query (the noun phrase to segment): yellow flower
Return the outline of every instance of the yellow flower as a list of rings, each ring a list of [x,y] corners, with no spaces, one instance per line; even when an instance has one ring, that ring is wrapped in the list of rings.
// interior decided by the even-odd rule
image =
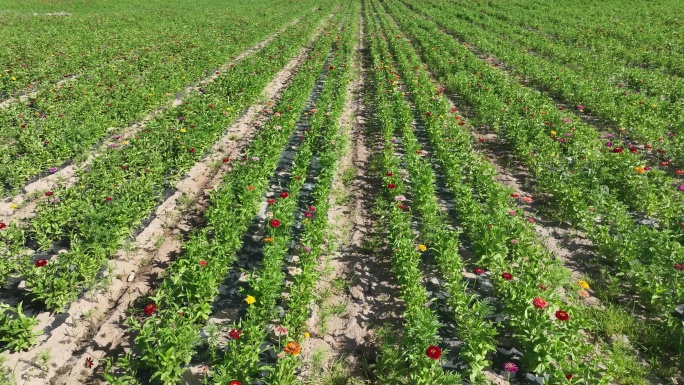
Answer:
[[[417,247],[417,250],[422,252],[426,251],[427,247],[423,244],[419,244]]]
[[[245,298],[245,302],[249,305],[250,305],[256,302],[256,298],[250,295],[249,295]]]
[[[640,166],[634,168],[634,170],[638,173],[642,173],[646,170],[642,167],[638,167]]]
[[[11,209],[14,210],[18,208],[19,206],[18,204],[14,203],[13,202],[10,206]]]
[[[181,128],[180,131],[181,133],[185,133],[187,130],[185,128]]]
[[[551,131],[551,135],[554,136],[558,133],[555,131]]]
[[[657,104],[652,104],[652,108],[657,108]]]
[[[310,333],[308,332],[304,332],[304,337],[306,338],[310,338]]]
[[[583,280],[579,280],[578,283],[579,286],[583,289],[588,289],[590,288],[589,283]]]

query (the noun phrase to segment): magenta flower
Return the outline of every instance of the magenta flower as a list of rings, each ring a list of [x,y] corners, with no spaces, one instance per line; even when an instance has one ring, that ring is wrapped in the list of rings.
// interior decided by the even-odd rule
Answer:
[[[613,143],[609,141],[605,143],[605,146],[610,147],[614,146],[613,145]]]
[[[54,173],[58,171],[58,167],[52,167],[47,170],[51,173]]]
[[[503,369],[507,372],[510,373],[516,373],[518,370],[518,366],[511,362],[508,362],[503,365]]]

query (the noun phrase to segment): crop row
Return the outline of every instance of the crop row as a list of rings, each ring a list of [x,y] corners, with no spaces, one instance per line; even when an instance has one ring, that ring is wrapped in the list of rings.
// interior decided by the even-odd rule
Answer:
[[[217,288],[235,258],[235,253],[242,243],[241,238],[261,206],[265,204],[263,197],[269,185],[269,176],[273,174],[285,145],[291,136],[303,139],[295,157],[290,183],[285,191],[272,201],[272,218],[268,221],[260,271],[249,279],[250,286],[246,316],[236,326],[234,336],[221,362],[217,363],[216,381],[236,381],[249,379],[259,375],[259,354],[266,330],[264,323],[272,319],[275,301],[281,296],[283,254],[288,250],[299,191],[304,183],[315,145],[323,138],[322,127],[315,128],[313,123],[310,132],[293,132],[321,70],[337,37],[336,30],[346,12],[339,12],[316,44],[308,59],[299,70],[273,110],[273,116],[262,128],[261,135],[252,142],[246,152],[251,161],[237,166],[223,181],[212,198],[212,207],[207,211],[208,227],[195,233],[184,245],[184,253],[168,270],[163,282],[152,298],[154,311],[142,321],[131,318],[132,330],[137,330],[136,347],[141,353],[136,358],[137,367],[151,370],[153,377],[172,384],[183,371],[181,365],[189,362],[199,341],[200,329],[211,314],[211,302],[217,294]],[[334,65],[344,63],[345,57],[336,55],[329,66],[324,91],[328,102],[337,88],[326,86],[338,84],[344,77],[344,70]],[[312,119],[321,124],[328,121],[317,116],[325,113],[319,110]]]
[[[552,197],[554,214],[579,226],[596,245],[600,255],[600,263],[610,267],[603,278],[615,280],[627,285],[641,297],[640,303],[662,318],[670,326],[678,324],[671,312],[682,301],[678,267],[684,256],[681,244],[661,222],[660,228],[645,221],[640,224],[635,223],[634,214],[615,197],[616,187],[603,184],[596,174],[601,173],[612,164],[623,163],[633,174],[622,177],[624,182],[635,181],[641,185],[639,198],[643,200],[653,199],[657,191],[650,192],[652,174],[640,174],[630,159],[634,154],[609,151],[591,158],[588,151],[595,142],[581,139],[581,125],[574,124],[566,129],[556,128],[559,132],[550,135],[548,125],[543,123],[549,119],[548,114],[562,113],[554,109],[552,104],[528,89],[506,79],[499,71],[484,64],[464,47],[443,33],[431,22],[402,15],[398,10],[406,10],[395,3],[390,3],[391,12],[420,49],[426,61],[445,83],[446,90],[457,95],[478,111],[478,121],[497,128],[501,136],[512,148],[516,156],[535,175],[538,191]],[[679,328],[666,327],[667,333],[679,334]],[[539,116],[528,116],[532,110]],[[524,110],[515,103],[525,105]],[[592,163],[599,159],[604,163]],[[664,201],[661,206],[668,207]]]
[[[171,47],[161,46],[137,55],[129,55],[123,60],[107,64],[71,82],[43,89],[25,102],[15,103],[0,111],[0,123],[4,128],[0,134],[0,180],[3,196],[16,192],[30,179],[56,172],[61,167],[71,161],[82,162],[97,143],[120,148],[128,140],[120,138],[125,128],[148,114],[150,110],[169,103],[169,97],[211,75],[220,75],[218,68],[235,55],[261,40],[281,26],[311,9],[307,3],[301,3],[291,14],[271,13],[259,22],[238,19],[233,25],[230,33],[241,33],[231,44],[208,44],[206,36],[201,36],[204,41],[183,45],[182,54],[176,44],[171,43]],[[197,84],[200,90],[206,88],[206,84]]]
[[[13,276],[25,277],[27,287],[34,297],[55,310],[60,310],[95,282],[99,271],[106,267],[108,258],[117,250],[124,238],[148,216],[164,196],[164,190],[170,188],[209,148],[224,132],[226,128],[245,108],[254,103],[264,87],[308,38],[312,27],[326,10],[310,14],[297,26],[292,27],[254,55],[238,63],[205,89],[192,95],[183,105],[167,111],[151,122],[147,129],[127,144],[111,149],[94,161],[88,169],[80,173],[78,184],[72,187],[46,192],[38,206],[25,239],[36,241],[40,249],[47,250],[55,243],[68,238],[69,251],[51,259],[26,256],[22,253],[15,253],[14,258],[3,259],[2,264],[11,264],[3,271],[10,271]],[[3,231],[3,242],[11,244],[10,251],[24,243],[16,224],[12,223]]]

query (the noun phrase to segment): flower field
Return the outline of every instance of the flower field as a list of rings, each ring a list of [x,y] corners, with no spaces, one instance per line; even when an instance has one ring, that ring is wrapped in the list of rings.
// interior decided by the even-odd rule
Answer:
[[[247,0],[178,2],[0,0],[0,295],[0,384],[426,384],[558,384],[619,385],[681,384],[684,379],[684,44],[680,2],[574,2],[427,0]]]

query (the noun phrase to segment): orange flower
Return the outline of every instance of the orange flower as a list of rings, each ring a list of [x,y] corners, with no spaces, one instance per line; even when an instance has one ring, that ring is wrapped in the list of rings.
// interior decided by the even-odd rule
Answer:
[[[645,169],[642,167],[635,167],[634,169],[636,172],[642,174],[640,173],[644,173]]]
[[[254,191],[254,186],[250,185],[246,187],[248,188],[247,189],[250,191]]]
[[[300,353],[301,349],[300,345],[296,342],[294,341],[290,341],[285,347],[285,353],[293,355],[297,355]]]
[[[273,238],[269,237],[265,238],[264,237],[264,242],[269,243],[273,242],[274,240]]]

